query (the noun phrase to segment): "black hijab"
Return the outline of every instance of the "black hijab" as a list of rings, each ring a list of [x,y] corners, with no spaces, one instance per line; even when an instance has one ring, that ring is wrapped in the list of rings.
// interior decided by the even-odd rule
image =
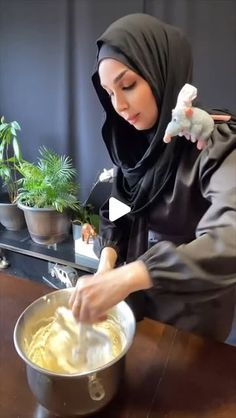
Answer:
[[[93,82],[99,98],[106,113],[106,118],[102,131],[103,138],[113,163],[118,167],[117,180],[117,191],[114,187],[114,195],[121,200],[131,206],[133,213],[144,211],[150,203],[157,198],[167,183],[170,176],[174,172],[180,150],[185,141],[173,141],[168,146],[162,141],[166,127],[171,118],[171,111],[175,106],[178,94],[185,83],[191,82],[192,74],[192,58],[189,44],[179,29],[161,22],[154,17],[144,14],[131,14],[120,19],[111,24],[97,42],[98,50],[98,62],[107,56],[102,52],[102,46],[106,44],[111,46],[108,57],[117,59],[117,54],[112,55],[112,49],[117,51],[119,55],[119,60],[136,72],[148,82],[156,99],[159,110],[158,124],[155,128],[151,142],[146,140],[149,132],[137,130],[117,114],[113,108],[109,97],[105,90],[101,87],[98,72],[93,75]]]
[[[135,71],[148,82],[152,90],[158,106],[159,114],[158,122],[151,131],[138,131],[115,112],[107,93],[101,86],[97,69],[92,78],[94,86],[105,111],[106,117],[102,130],[103,138],[113,163],[118,167],[116,180],[114,181],[112,195],[130,206],[132,215],[138,212],[143,214],[149,205],[159,198],[163,190],[168,187],[169,181],[174,176],[181,151],[188,141],[181,141],[173,140],[168,146],[162,141],[166,127],[171,118],[171,110],[175,107],[178,94],[185,83],[191,83],[192,73],[192,60],[190,47],[188,42],[179,29],[164,23],[152,16],[144,14],[132,14],[121,18],[110,25],[97,42],[98,51],[97,63],[106,57],[117,59]]]

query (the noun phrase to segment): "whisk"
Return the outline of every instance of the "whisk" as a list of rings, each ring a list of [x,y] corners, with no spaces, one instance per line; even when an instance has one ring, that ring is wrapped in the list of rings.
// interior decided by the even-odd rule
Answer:
[[[112,343],[108,336],[104,333],[97,330],[91,325],[76,321],[71,311],[64,307],[59,307],[57,310],[57,319],[64,331],[67,331],[69,339],[69,349],[67,353],[68,360],[73,366],[78,365],[81,370],[88,370],[100,367],[112,360],[113,356],[112,351]]]

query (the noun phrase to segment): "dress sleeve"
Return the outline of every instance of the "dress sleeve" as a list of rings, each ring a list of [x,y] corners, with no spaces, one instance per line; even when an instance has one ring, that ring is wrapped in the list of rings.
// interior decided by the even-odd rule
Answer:
[[[236,284],[236,151],[235,147],[236,141],[236,132],[228,132],[228,126],[225,131],[226,135],[220,136],[222,127],[219,127],[215,140],[208,150],[203,151],[199,171],[202,196],[210,202],[210,206],[198,223],[195,233],[195,238],[192,242],[175,247],[173,243],[166,241],[157,243],[139,258],[146,264],[155,288],[161,291],[188,293],[215,290]]]
[[[94,251],[99,259],[101,252],[104,247],[109,247],[114,248],[118,255],[117,264],[118,265],[122,264],[126,259],[130,230],[130,223],[128,217],[122,217],[114,222],[109,221],[109,200],[107,200],[100,210],[100,219],[99,234],[95,241],[94,246]]]

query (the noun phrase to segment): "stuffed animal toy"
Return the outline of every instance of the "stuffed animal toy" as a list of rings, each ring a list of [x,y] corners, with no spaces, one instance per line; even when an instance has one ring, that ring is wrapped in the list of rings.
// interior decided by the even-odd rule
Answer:
[[[192,106],[192,102],[197,96],[197,89],[193,86],[189,84],[185,84],[178,95],[176,107],[172,111],[172,119],[167,126],[163,140],[168,144],[174,136],[184,136],[193,142],[197,142],[197,148],[200,150],[205,148],[208,139],[213,131],[214,127],[214,121],[212,116],[205,111],[199,108]]]

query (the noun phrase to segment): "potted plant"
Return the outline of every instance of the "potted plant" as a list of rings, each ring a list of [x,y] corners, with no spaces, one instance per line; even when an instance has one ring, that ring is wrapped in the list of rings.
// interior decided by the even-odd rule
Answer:
[[[17,121],[14,121],[7,123],[2,115],[0,122],[0,177],[2,181],[2,191],[3,191],[0,206],[0,221],[7,229],[16,231],[26,226],[23,212],[17,207],[16,201],[18,194],[18,186],[19,188],[18,179],[18,167],[22,158],[20,147],[17,136],[18,131],[21,129]]]
[[[40,157],[37,163],[32,163],[24,160],[20,164],[19,171],[21,175],[19,194],[17,199],[19,207],[24,211],[27,225],[32,240],[40,244],[51,245],[65,240],[68,236],[70,228],[71,211],[75,211],[80,207],[76,195],[77,188],[74,179],[76,172],[72,165],[72,160],[66,155],[61,156],[44,146],[39,148]]]

